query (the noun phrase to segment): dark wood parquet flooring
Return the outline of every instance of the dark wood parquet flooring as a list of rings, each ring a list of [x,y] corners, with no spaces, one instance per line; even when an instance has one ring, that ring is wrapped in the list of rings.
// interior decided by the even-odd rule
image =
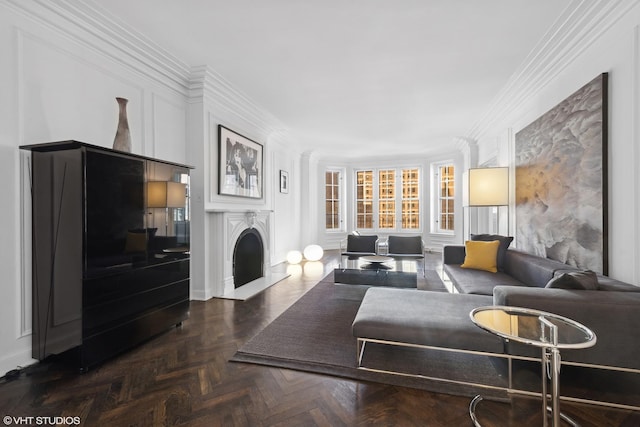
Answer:
[[[330,270],[337,257],[332,253],[324,259],[324,271],[313,269],[297,273],[245,302],[217,299],[201,302],[192,302],[190,319],[180,328],[173,329],[138,347],[84,374],[56,361],[40,364],[24,370],[18,379],[12,381],[0,380],[0,417],[15,417],[4,425],[47,425],[42,417],[58,417],[59,425],[68,425],[78,421],[85,426],[424,426],[444,427],[472,425],[468,413],[469,398],[380,384],[359,382],[332,377],[228,361],[239,347],[285,310]],[[479,411],[484,426],[516,426],[541,425],[538,401],[525,399],[511,403],[482,402]],[[585,426],[640,426],[640,413],[582,405],[564,405],[563,409]],[[440,256],[435,254],[427,263],[427,268],[437,267]],[[31,423],[23,422],[16,417],[32,417]]]

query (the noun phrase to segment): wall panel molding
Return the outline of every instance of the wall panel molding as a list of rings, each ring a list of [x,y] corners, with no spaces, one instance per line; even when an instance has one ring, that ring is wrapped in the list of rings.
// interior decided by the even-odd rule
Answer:
[[[96,4],[90,1],[81,2],[66,0],[59,0],[55,2],[44,0],[25,1],[17,0],[4,0],[13,10],[44,27],[64,35],[75,43],[80,43],[84,46],[118,63],[129,70],[182,94],[187,95],[190,70],[186,64],[148,39],[123,24]]]
[[[20,185],[20,243],[20,257],[21,275],[19,295],[19,325],[18,337],[20,338],[32,335],[32,267],[31,244],[32,240],[31,213],[31,158],[30,153],[22,152],[19,153],[20,161],[20,172],[21,176]]]
[[[120,73],[100,62],[101,56],[89,57],[72,48],[78,45],[64,45],[64,40],[53,38],[47,38],[24,29],[16,29],[16,43],[17,57],[16,68],[18,87],[18,99],[19,145],[50,140],[50,138],[42,138],[41,134],[36,140],[26,131],[34,125],[33,118],[27,123],[27,110],[31,107],[43,108],[29,103],[28,94],[30,90],[43,90],[42,87],[33,87],[28,75],[45,67],[28,67],[28,61],[37,61],[48,55],[55,55],[55,66],[82,69],[94,73],[103,80],[103,87],[108,82],[128,93],[129,103],[128,107],[130,124],[135,116],[140,120],[132,127],[133,151],[145,154],[146,129],[147,115],[144,101],[146,89],[143,81],[139,80],[127,73]],[[86,122],[74,122],[69,118],[69,128],[65,131],[74,131],[74,139],[83,139],[87,142],[110,147],[117,128],[117,107],[115,96],[111,99],[100,98],[100,106],[96,105],[94,111],[97,115],[98,108],[104,108],[103,102],[109,102],[109,113],[113,118],[113,125],[103,126],[103,138],[87,137],[87,128],[99,133],[99,127],[85,126]],[[74,95],[79,105],[88,107],[87,101],[80,103],[79,99],[93,92],[89,90],[80,94],[76,91],[70,91],[68,96],[59,96],[61,106],[70,101]],[[54,133],[53,139],[67,139],[67,134],[56,135],[56,130],[48,130]],[[35,123],[47,125],[51,117],[43,118]],[[57,89],[65,83],[62,78],[59,84],[51,84],[49,88]],[[52,75],[54,69],[48,69],[39,76]],[[136,115],[131,114],[136,108]],[[63,126],[64,122],[55,124]],[[95,125],[102,125],[96,121]]]
[[[151,131],[149,146],[151,150],[150,156],[163,159],[168,157],[178,162],[186,163],[186,149],[183,148],[186,144],[186,131],[187,115],[186,104],[175,99],[171,99],[161,94],[154,92],[150,96],[150,133]],[[167,117],[176,117],[181,115],[182,119],[181,126],[176,127],[173,133],[173,127],[166,128]],[[178,147],[178,143],[182,143],[182,151],[176,150]],[[165,116],[161,115],[165,112]],[[161,147],[165,147],[164,151]]]

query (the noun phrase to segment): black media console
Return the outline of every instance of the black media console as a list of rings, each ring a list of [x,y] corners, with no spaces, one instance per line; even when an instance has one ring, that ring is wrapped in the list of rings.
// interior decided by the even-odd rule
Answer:
[[[62,141],[19,147],[31,151],[32,229],[33,357],[40,360],[62,353],[72,355],[83,371],[182,322],[189,317],[190,242],[188,201],[189,167],[74,141]]]

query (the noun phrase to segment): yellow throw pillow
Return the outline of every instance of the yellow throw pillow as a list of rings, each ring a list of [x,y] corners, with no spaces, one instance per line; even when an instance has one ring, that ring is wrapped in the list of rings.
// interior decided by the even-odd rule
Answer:
[[[500,242],[496,240],[494,241],[466,241],[465,245],[466,253],[464,263],[460,266],[463,268],[475,269],[487,271],[495,273],[497,271],[497,255]]]

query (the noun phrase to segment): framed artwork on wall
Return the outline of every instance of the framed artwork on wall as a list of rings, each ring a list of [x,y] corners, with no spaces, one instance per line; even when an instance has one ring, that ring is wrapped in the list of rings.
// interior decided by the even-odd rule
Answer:
[[[289,176],[287,171],[281,170],[280,171],[280,176],[279,180],[280,184],[280,192],[283,193],[288,193],[289,191]]]
[[[518,249],[540,256],[557,260],[576,267],[607,274],[608,270],[607,159],[608,110],[607,99],[607,74],[603,73],[592,80],[542,116],[516,134],[516,245]]]
[[[263,198],[263,146],[256,142],[219,124],[218,128],[219,142],[219,158],[218,194],[251,198]]]

